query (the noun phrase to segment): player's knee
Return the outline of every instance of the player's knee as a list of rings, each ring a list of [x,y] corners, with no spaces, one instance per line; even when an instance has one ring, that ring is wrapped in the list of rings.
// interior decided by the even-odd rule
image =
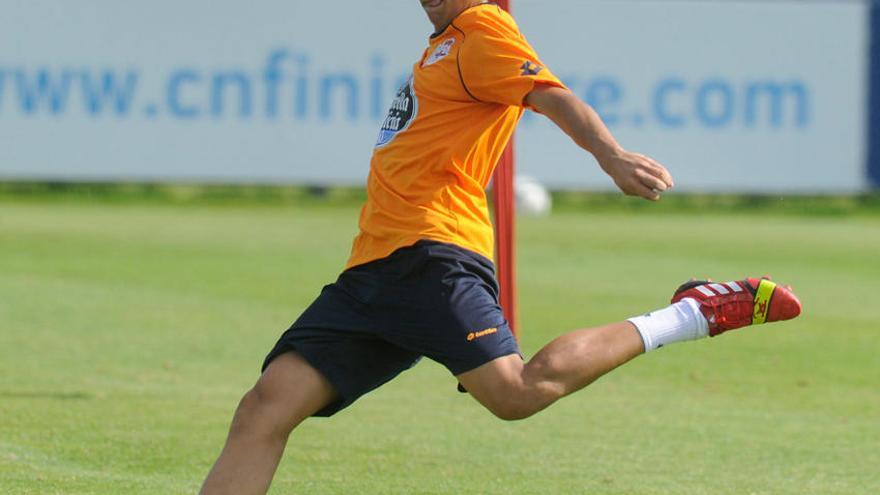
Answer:
[[[247,391],[241,399],[236,410],[233,424],[233,428],[242,429],[248,429],[253,425],[258,423],[261,409],[266,408],[265,400],[255,387]]]
[[[523,382],[517,381],[512,383],[507,383],[494,389],[494,393],[490,397],[486,397],[481,401],[486,408],[495,416],[505,421],[516,421],[528,418],[543,409],[542,403],[536,401],[533,392]]]
[[[566,389],[564,381],[559,379],[566,373],[565,364],[556,356],[538,355],[525,365],[522,375],[524,385],[534,402],[548,405],[563,397],[570,391]]]
[[[247,392],[242,398],[236,411],[232,426],[233,431],[250,435],[284,438],[288,436],[293,427],[289,417],[278,414],[277,408],[269,394],[259,385],[259,384]]]
[[[490,412],[498,418],[504,421],[517,421],[525,419],[537,413],[539,409],[529,404],[524,403],[512,400],[500,401],[486,406]]]
[[[516,421],[531,417],[551,404],[564,395],[560,388],[554,382],[543,380],[533,380],[524,374],[496,384],[492,388],[490,393],[482,397],[480,401],[490,412],[500,419],[507,421]]]
[[[492,413],[501,420],[510,422],[523,420],[533,415],[535,413],[521,408],[511,407],[500,407],[492,410]]]
[[[556,377],[562,376],[565,372],[563,363],[559,357],[547,354],[539,354],[525,365],[523,371],[523,380],[532,387],[542,387],[546,384],[554,382]]]

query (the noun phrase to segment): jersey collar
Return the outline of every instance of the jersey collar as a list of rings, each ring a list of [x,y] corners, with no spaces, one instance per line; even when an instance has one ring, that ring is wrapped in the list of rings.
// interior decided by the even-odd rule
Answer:
[[[485,1],[484,2],[467,8],[462,11],[454,18],[450,22],[447,26],[431,35],[429,39],[433,40],[441,36],[449,30],[449,29],[458,18],[467,12],[473,9],[479,8],[488,5],[498,5],[493,2]]]

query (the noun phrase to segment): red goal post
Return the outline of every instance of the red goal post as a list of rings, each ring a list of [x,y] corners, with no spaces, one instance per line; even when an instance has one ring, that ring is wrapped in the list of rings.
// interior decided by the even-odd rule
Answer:
[[[515,335],[519,336],[516,307],[517,303],[515,259],[515,206],[513,185],[515,170],[515,138],[512,138],[500,159],[494,174],[491,191],[494,211],[496,242],[496,254],[495,259],[498,279],[500,286],[500,300],[505,315]],[[497,5],[506,10],[510,11],[510,0],[496,0]]]

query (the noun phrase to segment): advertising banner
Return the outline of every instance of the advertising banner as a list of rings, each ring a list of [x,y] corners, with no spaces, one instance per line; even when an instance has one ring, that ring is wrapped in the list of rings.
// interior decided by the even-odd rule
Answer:
[[[357,185],[363,183],[379,130],[395,94],[426,47],[431,28],[417,1],[319,2],[302,0],[231,2],[157,0],[145,3],[104,0],[0,0],[0,179],[241,182]],[[867,189],[868,8],[865,2],[792,2],[584,0],[514,0],[514,12],[522,30],[549,67],[600,112],[624,146],[653,156],[673,170],[680,190],[748,192],[849,192]],[[528,113],[518,133],[519,170],[554,188],[599,190],[613,187],[592,160],[541,116]]]

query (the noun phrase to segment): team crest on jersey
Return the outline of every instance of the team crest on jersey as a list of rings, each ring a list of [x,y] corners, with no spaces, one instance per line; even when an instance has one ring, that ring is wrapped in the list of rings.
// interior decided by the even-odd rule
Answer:
[[[443,41],[434,51],[423,64],[423,67],[427,67],[436,63],[447,57],[450,53],[452,48],[455,43],[455,38],[450,38]]]
[[[418,111],[418,102],[413,83],[413,78],[411,75],[408,80],[398,91],[389,111],[387,116],[383,122],[377,142],[375,147],[381,147],[386,145],[392,141],[399,133],[405,131],[416,118]]]

